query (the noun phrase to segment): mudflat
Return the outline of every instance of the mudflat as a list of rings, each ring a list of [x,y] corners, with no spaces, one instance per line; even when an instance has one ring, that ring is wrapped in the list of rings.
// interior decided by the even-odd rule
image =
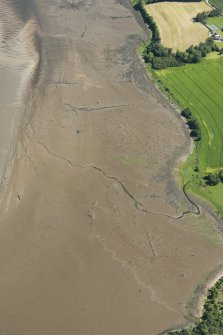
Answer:
[[[40,59],[28,93],[24,95],[24,111],[20,126],[12,172],[1,205],[0,246],[0,334],[41,335],[78,334],[155,335],[168,328],[186,322],[192,309],[186,307],[198,284],[205,281],[211,271],[219,271],[222,263],[222,241],[214,219],[204,208],[199,215],[196,207],[175,184],[174,169],[177,160],[189,150],[190,144],[184,125],[180,118],[154,87],[135,51],[138,44],[147,38],[148,31],[143,30],[140,19],[132,9],[128,1],[98,0],[69,1],[63,0],[40,0],[36,5],[37,17],[40,27],[38,48]]]

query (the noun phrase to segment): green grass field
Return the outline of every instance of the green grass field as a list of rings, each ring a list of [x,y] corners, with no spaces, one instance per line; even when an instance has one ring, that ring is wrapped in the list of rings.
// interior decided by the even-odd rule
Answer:
[[[198,64],[187,65],[180,67],[170,68],[156,72],[157,79],[167,88],[172,99],[178,103],[182,108],[189,107],[194,115],[198,120],[201,128],[202,140],[196,144],[196,148],[193,154],[182,166],[181,176],[184,183],[192,179],[191,187],[192,191],[207,199],[215,205],[222,216],[223,214],[223,183],[216,186],[204,186],[202,176],[207,173],[222,170],[223,168],[223,76],[223,58],[205,60]],[[195,165],[200,172],[194,172]]]
[[[211,17],[206,20],[206,23],[214,29],[216,33],[217,33],[222,36],[223,36],[223,30],[222,32],[223,26],[223,16],[219,16],[217,17]]]
[[[216,41],[216,43],[219,48],[219,49],[223,48],[223,42],[219,42],[217,43]]]
[[[209,0],[209,3],[216,8],[218,8],[223,9],[223,0]]]
[[[223,16],[218,16],[216,17],[210,17],[207,19],[207,23],[210,24],[212,23],[219,27],[219,29],[222,29],[223,27]]]
[[[218,59],[202,61],[198,64],[187,65],[180,67],[170,68],[156,72],[157,76],[169,89],[182,108],[189,106],[194,115],[199,121],[202,133],[202,141],[200,151],[200,167],[203,172],[209,172],[216,170],[223,169],[223,149],[222,151],[223,136],[223,59]]]

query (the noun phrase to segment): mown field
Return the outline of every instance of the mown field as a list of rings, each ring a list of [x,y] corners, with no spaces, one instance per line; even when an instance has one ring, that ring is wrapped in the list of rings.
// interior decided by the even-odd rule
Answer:
[[[204,2],[162,2],[146,5],[146,9],[148,12],[154,19],[158,26],[162,44],[166,47],[169,47],[175,50],[185,51],[189,46],[198,44],[205,41],[208,36],[208,29],[203,25],[199,23],[193,22],[192,19],[200,12],[206,11],[210,11],[210,7]]]
[[[196,148],[193,154],[190,158],[184,165],[182,171],[183,182],[194,181],[191,185],[193,191],[204,197],[210,201],[217,207],[219,212],[223,213],[223,183],[216,186],[204,186],[202,182],[202,175],[212,172],[223,170],[223,79],[223,58],[209,60],[205,60],[198,64],[187,65],[180,67],[170,68],[156,72],[156,77],[163,85],[174,101],[176,101],[182,108],[189,107],[199,122],[202,135],[202,140],[196,144]],[[200,172],[194,172],[195,165]]]

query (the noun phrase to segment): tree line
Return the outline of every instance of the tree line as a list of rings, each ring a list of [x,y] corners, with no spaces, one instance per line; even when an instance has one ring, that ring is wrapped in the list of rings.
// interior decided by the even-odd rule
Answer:
[[[160,42],[160,36],[158,28],[156,23],[153,19],[153,17],[149,15],[145,8],[145,4],[144,0],[138,0],[138,1],[134,6],[134,8],[140,12],[142,17],[144,21],[152,32],[151,42],[150,43]]]
[[[187,107],[181,113],[181,114],[185,119],[186,117],[188,127],[190,130],[190,135],[194,140],[199,141],[201,140],[201,130],[199,124],[197,120],[192,114],[191,110]]]
[[[165,47],[159,42],[150,43],[144,52],[143,56],[145,61],[146,62],[151,64],[153,69],[158,70],[163,69],[168,67],[172,67],[184,65],[188,63],[198,63],[208,54],[214,51],[219,51],[218,47],[215,43],[213,38],[209,37],[205,42],[203,42],[196,46],[191,46],[185,51],[179,51],[179,50],[175,52],[170,48]]]

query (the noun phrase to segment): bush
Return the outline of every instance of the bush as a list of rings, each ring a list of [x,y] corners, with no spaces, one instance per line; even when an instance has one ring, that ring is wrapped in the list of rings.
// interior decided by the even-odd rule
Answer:
[[[190,136],[196,140],[196,141],[200,141],[201,139],[201,132],[199,128],[195,129],[194,129],[190,132]]]
[[[222,183],[223,181],[223,170],[219,172],[219,177]]]
[[[181,113],[181,115],[187,119],[187,124],[190,130],[191,130],[190,135],[193,139],[197,141],[201,140],[201,132],[199,124],[197,120],[193,117],[190,109],[189,108],[185,108]]]
[[[181,113],[181,115],[187,119],[190,119],[192,116],[191,110],[189,108],[185,108]]]
[[[223,182],[223,171],[219,171],[221,172],[214,173],[210,173],[204,177],[204,179],[206,183],[206,185],[210,186],[214,186],[221,182]]]
[[[177,60],[173,57],[154,57],[151,63],[153,69],[158,70],[165,69],[167,67],[173,67],[178,66],[178,64]]]

